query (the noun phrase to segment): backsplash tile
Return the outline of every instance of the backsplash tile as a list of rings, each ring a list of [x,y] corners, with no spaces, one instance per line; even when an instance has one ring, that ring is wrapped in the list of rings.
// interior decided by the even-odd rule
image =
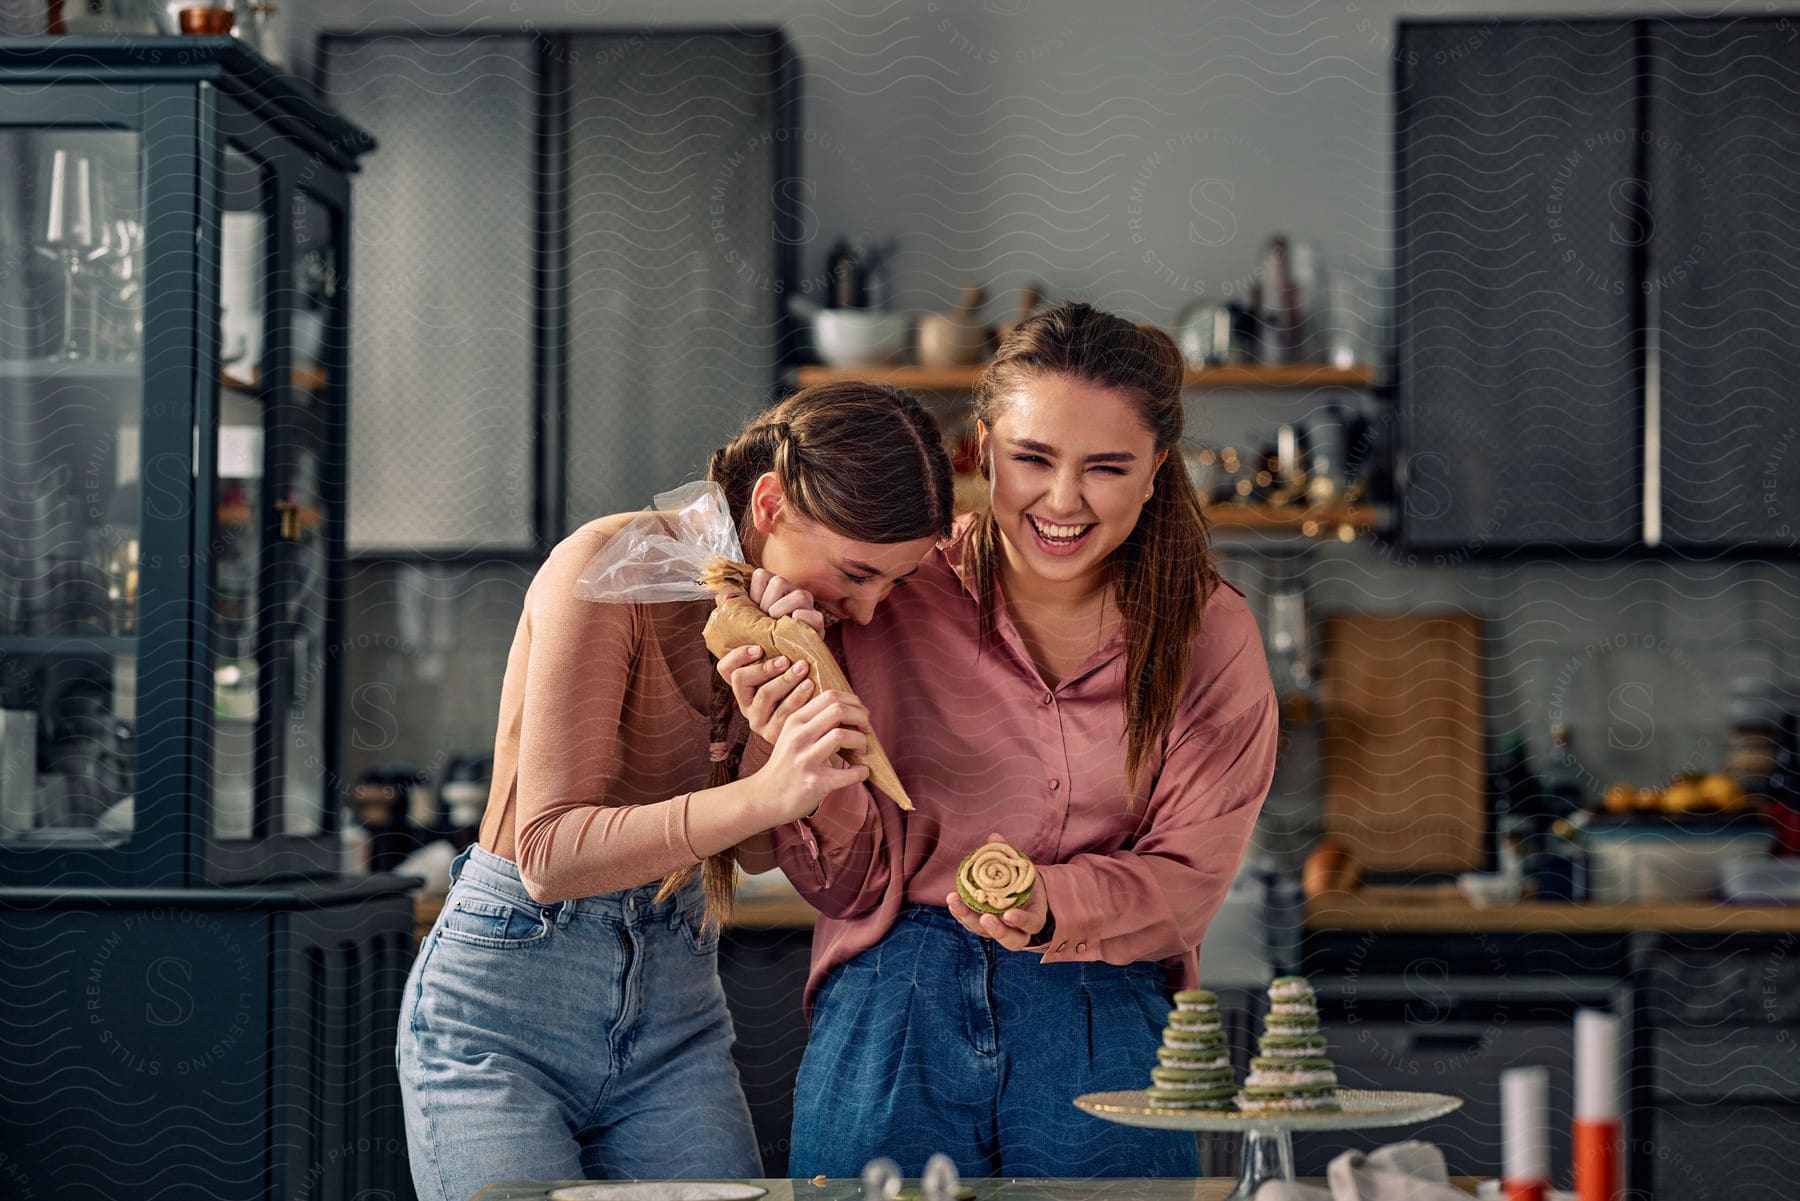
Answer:
[[[1240,540],[1220,540],[1221,571],[1242,590],[1266,631],[1268,592],[1292,577],[1304,580],[1315,638],[1319,617],[1334,611],[1425,612],[1453,607],[1485,617],[1493,655],[1487,665],[1487,731],[1497,739],[1522,732],[1541,768],[1553,718],[1570,725],[1578,760],[1596,790],[1617,779],[1656,784],[1676,770],[1711,770],[1723,760],[1724,706],[1732,678],[1794,676],[1800,669],[1800,565],[1736,561],[1686,565],[1652,561],[1478,561],[1440,567],[1409,566],[1391,549],[1367,543],[1321,544],[1299,555]],[[448,565],[355,564],[351,580],[346,723],[348,779],[375,765],[410,763],[436,778],[450,755],[490,753],[505,665],[535,567],[507,562]],[[1284,731],[1283,756],[1255,843],[1279,863],[1296,868],[1320,824],[1317,724]]]

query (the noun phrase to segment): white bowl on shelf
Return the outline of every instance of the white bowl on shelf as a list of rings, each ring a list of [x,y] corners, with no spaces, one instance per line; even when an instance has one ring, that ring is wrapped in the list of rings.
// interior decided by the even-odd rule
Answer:
[[[890,363],[899,358],[906,349],[911,320],[905,314],[855,309],[825,309],[818,311],[813,320],[813,342],[819,357],[827,364],[840,367],[852,367]]]

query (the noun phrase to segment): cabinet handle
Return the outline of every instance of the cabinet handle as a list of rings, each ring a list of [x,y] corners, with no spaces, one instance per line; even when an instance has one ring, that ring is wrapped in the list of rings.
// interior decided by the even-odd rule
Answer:
[[[1658,288],[1648,288],[1645,303],[1644,449],[1642,541],[1648,546],[1659,546],[1662,536],[1661,477],[1660,460],[1661,448],[1660,305]],[[1654,279],[1648,254],[1646,254],[1644,279]]]

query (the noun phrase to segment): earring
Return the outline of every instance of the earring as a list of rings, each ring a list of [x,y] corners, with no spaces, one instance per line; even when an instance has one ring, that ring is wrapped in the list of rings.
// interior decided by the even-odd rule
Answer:
[[[1145,492],[1143,499],[1147,502],[1153,494],[1153,486]]]

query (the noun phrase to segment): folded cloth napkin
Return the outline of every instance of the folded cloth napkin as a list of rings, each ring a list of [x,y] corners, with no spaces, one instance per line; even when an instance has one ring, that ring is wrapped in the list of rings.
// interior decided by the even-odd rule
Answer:
[[[1346,1151],[1330,1162],[1327,1172],[1328,1190],[1294,1182],[1268,1182],[1257,1191],[1254,1201],[1467,1201],[1467,1195],[1449,1183],[1444,1157],[1434,1145],[1416,1140],[1384,1146],[1366,1155],[1357,1151]]]

